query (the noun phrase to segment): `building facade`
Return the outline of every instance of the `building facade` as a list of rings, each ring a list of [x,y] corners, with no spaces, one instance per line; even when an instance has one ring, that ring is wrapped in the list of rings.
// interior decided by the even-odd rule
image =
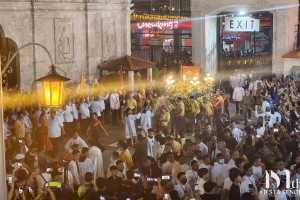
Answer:
[[[33,42],[39,43],[45,46],[49,51],[56,66],[63,70],[68,78],[72,79],[71,83],[78,83],[82,72],[87,80],[92,81],[99,77],[99,64],[106,60],[124,55],[130,55],[130,28],[131,0],[28,0],[9,0],[11,1],[0,0],[0,34],[1,38],[0,51],[4,59],[8,56],[9,52],[14,51],[26,43]],[[24,90],[30,90],[35,83],[34,81],[49,71],[50,61],[45,51],[37,46],[30,46],[21,50],[14,63],[14,76],[18,79],[14,81]]]
[[[232,0],[228,1],[218,0],[214,1],[198,0],[191,0],[192,21],[193,49],[193,62],[200,65],[205,71],[214,73],[223,67],[222,56],[222,51],[239,51],[243,55],[243,51],[248,50],[254,59],[253,65],[259,65],[258,68],[262,69],[265,67],[264,71],[272,73],[288,73],[291,69],[284,69],[284,62],[282,56],[294,50],[297,45],[298,15],[299,4],[298,0],[258,0],[254,1],[242,0]],[[256,61],[256,57],[263,55],[269,56],[271,64],[269,67],[262,64],[265,60]],[[246,25],[241,23],[250,24],[252,20],[258,20],[258,29],[246,30]],[[230,36],[223,34],[229,30],[225,28],[228,24],[232,28],[239,28],[244,27],[243,30],[234,30]],[[238,49],[233,41],[242,38],[247,38],[244,45],[239,45]],[[250,19],[247,23],[244,19]],[[245,62],[248,60],[242,60]]]

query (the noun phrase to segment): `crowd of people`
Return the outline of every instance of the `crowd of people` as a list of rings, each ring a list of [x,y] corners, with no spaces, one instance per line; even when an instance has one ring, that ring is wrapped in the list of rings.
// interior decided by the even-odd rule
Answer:
[[[237,81],[230,96],[236,105],[236,113],[230,113],[229,105],[231,99],[219,88],[212,92],[212,99],[204,98],[200,100],[194,96],[189,97],[190,107],[188,111],[182,97],[178,97],[173,104],[166,93],[158,88],[142,88],[135,92],[130,92],[114,89],[109,92],[100,92],[89,96],[68,98],[64,106],[55,109],[45,108],[36,104],[23,106],[19,104],[5,109],[4,116],[6,167],[8,194],[8,199],[49,199],[54,200],[81,199],[156,200],[179,200],[183,199],[212,200],[264,200],[273,199],[277,200],[300,199],[298,188],[291,184],[300,181],[300,97],[299,84],[290,77],[267,79],[256,76],[250,78],[249,85]],[[101,139],[110,136],[109,126],[120,126],[118,149],[112,152],[111,161],[104,161],[102,155],[106,148]],[[243,119],[244,125],[238,125],[239,117]],[[276,173],[280,180],[269,178],[268,174],[274,178]],[[104,169],[104,162],[109,163],[108,169]]]

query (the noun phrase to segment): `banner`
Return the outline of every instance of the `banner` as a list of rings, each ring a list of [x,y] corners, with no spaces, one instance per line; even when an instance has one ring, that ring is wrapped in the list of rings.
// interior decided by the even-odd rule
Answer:
[[[230,32],[250,32],[259,31],[260,24],[260,20],[249,17],[225,17],[225,31]]]
[[[181,66],[181,78],[180,76],[181,81],[189,81],[193,79],[194,77],[198,77],[199,79],[200,71],[200,67],[198,66]]]

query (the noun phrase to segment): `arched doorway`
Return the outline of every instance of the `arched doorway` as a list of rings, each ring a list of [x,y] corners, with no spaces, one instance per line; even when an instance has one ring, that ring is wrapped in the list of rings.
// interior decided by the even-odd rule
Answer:
[[[20,67],[19,56],[18,54],[12,62],[11,62],[9,67],[6,71],[2,78],[3,78],[2,85],[4,90],[20,88]],[[16,51],[17,47],[16,43],[11,39],[6,37],[5,36],[4,32],[1,26],[0,27],[0,44],[1,66],[1,70],[4,67],[8,59],[9,55],[11,55]]]

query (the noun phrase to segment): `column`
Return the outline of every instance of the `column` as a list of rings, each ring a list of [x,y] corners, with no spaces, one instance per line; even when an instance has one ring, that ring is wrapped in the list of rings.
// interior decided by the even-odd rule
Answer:
[[[133,92],[134,90],[134,71],[128,71],[128,84],[130,92]]]
[[[150,82],[152,82],[152,68],[147,68],[147,80]]]

